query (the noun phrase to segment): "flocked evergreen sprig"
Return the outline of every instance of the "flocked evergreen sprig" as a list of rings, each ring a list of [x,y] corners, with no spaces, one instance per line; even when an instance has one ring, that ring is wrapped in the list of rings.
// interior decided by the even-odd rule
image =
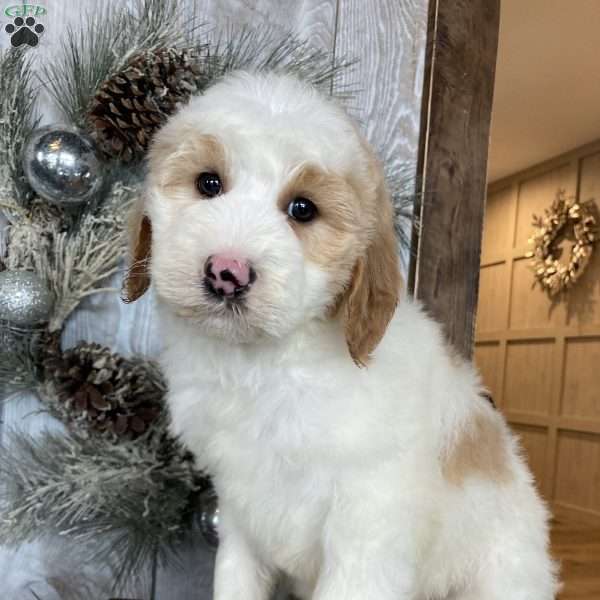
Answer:
[[[415,177],[415,165],[408,163],[398,165],[385,165],[385,178],[390,191],[392,204],[394,209],[395,229],[399,245],[400,256],[405,268],[409,266],[406,261],[410,258],[412,227],[419,227],[413,211],[415,200],[418,196],[416,192],[417,184]]]
[[[344,77],[356,62],[353,58],[333,57],[329,52],[312,46],[309,41],[301,39],[272,27],[257,29],[247,27],[237,28],[231,27],[225,31],[209,34],[208,38],[210,42],[200,55],[205,57],[208,70],[208,82],[214,82],[228,73],[238,70],[249,70],[261,72],[274,72],[291,74],[315,86],[322,92],[343,101],[353,96],[357,91],[354,85],[346,82]]]
[[[101,438],[47,432],[35,437],[15,431],[5,433],[1,447],[0,476],[2,491],[0,498],[0,540],[6,544],[16,545],[52,534],[68,536],[90,555],[81,555],[82,563],[89,561],[117,565],[116,580],[139,572],[139,568],[158,551],[161,562],[173,559],[178,542],[190,534],[194,524],[194,497],[209,485],[194,468],[192,456],[160,428],[147,437],[117,445]]]
[[[35,112],[36,93],[29,59],[24,49],[0,50],[0,82],[2,82],[2,93],[0,93],[0,209],[10,216],[22,213],[25,205],[32,194],[25,178],[21,160],[22,149],[26,139],[37,125],[38,121]]]
[[[68,27],[62,39],[60,51],[56,60],[46,64],[43,74],[48,90],[67,119],[78,127],[85,127],[88,113],[94,97],[104,82],[125,68],[131,59],[141,53],[167,47],[184,45],[198,26],[194,21],[182,23],[179,0],[134,0],[134,2],[115,6],[105,4],[88,11],[77,25]]]
[[[0,256],[0,273],[34,272],[55,297],[45,326],[22,326],[0,321],[0,395],[28,389],[37,391],[43,406],[70,427],[70,436],[46,433],[34,439],[19,431],[3,434],[0,474],[0,544],[16,545],[55,533],[71,537],[95,553],[84,560],[109,560],[115,568],[115,582],[133,573],[148,557],[173,558],[177,543],[190,534],[196,494],[207,482],[194,467],[190,454],[167,433],[168,416],[164,406],[165,385],[154,364],[142,358],[125,359],[104,348],[90,366],[83,359],[80,372],[65,372],[65,366],[82,348],[63,350],[57,344],[66,320],[83,299],[91,294],[109,290],[105,280],[118,271],[125,250],[123,231],[129,204],[139,191],[134,178],[113,167],[100,196],[76,211],[68,211],[33,195],[26,184],[19,161],[25,139],[37,123],[33,116],[33,84],[25,54],[15,50],[0,51],[0,75],[11,86],[8,95],[0,95],[0,136],[10,138],[10,144],[5,145],[0,180],[1,210],[10,220]],[[61,364],[53,372],[48,366],[52,360]],[[99,349],[89,346],[88,359]],[[125,417],[125,431],[119,435]]]
[[[39,381],[41,374],[41,364],[46,338],[46,333],[42,328],[26,329],[17,327],[7,322],[0,321],[0,402],[2,397],[15,392],[35,388]]]

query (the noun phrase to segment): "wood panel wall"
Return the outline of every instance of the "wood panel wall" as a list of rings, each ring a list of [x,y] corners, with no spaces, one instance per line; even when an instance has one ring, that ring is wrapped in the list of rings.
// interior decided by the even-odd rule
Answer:
[[[477,320],[475,358],[495,401],[519,435],[541,492],[556,508],[600,517],[600,246],[597,247],[587,270],[575,287],[563,297],[553,301],[538,287],[531,287],[534,279],[525,255],[529,248],[527,241],[532,232],[532,214],[541,214],[552,202],[559,187],[582,200],[594,198],[600,207],[600,145],[599,141],[491,185],[488,193],[481,259],[479,308]]]
[[[358,90],[350,108],[369,139],[387,161],[416,164],[424,67],[428,0],[179,0],[181,19],[197,13],[207,24],[214,26],[270,24],[309,40],[316,46],[343,56],[359,58],[356,67],[344,76]],[[96,569],[83,570],[78,559],[78,548],[62,540],[52,539],[45,542],[26,546],[16,553],[0,549],[1,597],[14,600],[39,598],[43,600],[109,600],[110,574],[99,564]],[[136,352],[154,356],[159,352],[160,342],[156,329],[152,299],[149,295],[132,305],[123,306],[116,293],[90,297],[69,322],[63,343],[68,347],[80,339],[106,344],[126,355]],[[182,563],[178,569],[157,569],[155,564],[149,564],[136,581],[120,594],[124,599],[151,600],[207,600],[212,597],[212,555],[200,542],[182,550]],[[36,64],[54,57],[67,25],[77,26],[85,12],[99,6],[97,0],[35,0],[49,9],[42,21],[47,29],[38,47],[32,50],[39,58]],[[34,434],[42,429],[60,426],[41,412],[34,396],[22,394],[5,405],[2,426],[27,429]],[[60,118],[42,93],[40,105],[44,122],[50,123]],[[3,31],[8,19],[0,13],[0,47],[9,47],[9,38]],[[105,4],[131,3],[135,0],[104,0]]]

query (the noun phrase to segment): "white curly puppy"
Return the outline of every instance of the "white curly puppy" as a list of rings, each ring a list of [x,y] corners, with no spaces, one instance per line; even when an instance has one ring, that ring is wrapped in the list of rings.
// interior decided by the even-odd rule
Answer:
[[[125,285],[130,301],[141,295],[152,281],[159,302],[165,346],[163,363],[169,382],[173,428],[212,476],[220,499],[221,522],[214,595],[216,600],[267,600],[279,572],[289,576],[299,597],[308,600],[553,600],[557,586],[553,564],[548,555],[547,513],[534,488],[532,478],[502,417],[480,396],[481,382],[471,366],[451,355],[437,326],[411,300],[401,297],[392,212],[380,165],[346,113],[307,85],[287,76],[239,74],[226,78],[172,117],[157,135],[150,153],[146,195],[134,215],[134,266]]]

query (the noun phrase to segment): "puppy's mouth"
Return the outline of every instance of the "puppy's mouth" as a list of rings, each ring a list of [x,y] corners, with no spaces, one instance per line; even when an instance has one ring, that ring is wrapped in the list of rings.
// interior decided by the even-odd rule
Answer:
[[[283,268],[278,269],[274,261],[264,261],[256,258],[252,261],[238,255],[220,253],[209,255],[202,269],[179,271],[175,286],[157,285],[157,292],[171,307],[178,316],[188,321],[190,329],[212,338],[221,339],[233,344],[253,343],[257,340],[279,338],[292,330],[303,317],[301,305],[303,301],[297,282],[302,281],[302,275]],[[162,294],[163,289],[168,295]]]
[[[221,287],[217,287],[213,281],[207,277],[203,278],[202,286],[206,297],[209,302],[216,307],[237,312],[245,309],[246,305],[247,295],[250,286],[234,286],[233,291],[228,293]]]

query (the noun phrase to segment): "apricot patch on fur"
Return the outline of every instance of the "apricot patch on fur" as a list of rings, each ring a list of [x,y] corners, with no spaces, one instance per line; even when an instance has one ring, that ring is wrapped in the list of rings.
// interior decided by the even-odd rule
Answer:
[[[196,188],[196,180],[199,174],[203,172],[218,173],[226,190],[228,186],[228,168],[224,146],[218,139],[213,136],[204,134],[192,135],[185,131],[177,131],[174,135],[171,131],[168,136],[163,136],[152,145],[149,152],[149,170],[151,182],[162,190],[164,194],[173,199],[188,199]]]
[[[494,420],[481,414],[475,416],[473,420],[451,447],[442,464],[442,471],[445,478],[452,484],[460,485],[467,479],[471,477],[486,478],[500,483],[510,481],[511,473],[509,468],[507,443],[500,424]]]
[[[293,196],[304,196],[314,201],[319,211],[319,217],[311,224],[291,224],[302,243],[306,257],[330,274],[330,290],[336,302],[331,308],[331,316],[336,315],[342,308],[345,324],[344,329],[350,355],[357,365],[364,366],[383,336],[397,305],[401,285],[392,207],[380,168],[373,156],[369,167],[360,178],[356,173],[345,177],[320,170],[317,166],[305,165],[295,174],[280,196],[279,203],[282,211]]]

